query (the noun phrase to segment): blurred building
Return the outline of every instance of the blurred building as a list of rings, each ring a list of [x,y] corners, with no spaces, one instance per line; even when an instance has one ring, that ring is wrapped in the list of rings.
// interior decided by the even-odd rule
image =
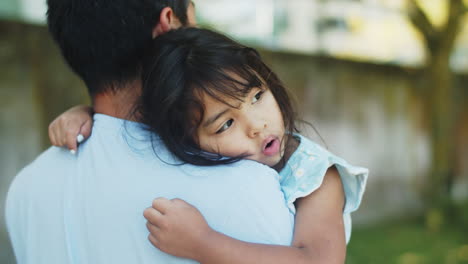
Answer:
[[[46,0],[2,0],[0,3],[0,18],[12,20],[16,20],[23,21],[30,23],[39,24],[45,24],[45,16],[47,8],[46,5]]]
[[[322,54],[340,58],[355,60],[418,67],[424,62],[424,47],[418,32],[414,29],[406,18],[405,0],[246,0],[195,0],[199,20],[202,24],[210,26],[229,34],[238,39],[273,50],[279,50],[309,54]],[[0,4],[0,17],[11,19],[18,19],[32,23],[44,24],[45,20],[46,5],[45,0],[3,0]],[[461,34],[456,48],[453,54],[452,67],[459,72],[468,72],[468,26],[465,31]],[[445,0],[420,1],[434,25],[443,26],[446,12]]]
[[[412,26],[406,17],[405,0],[258,0],[254,1],[248,0],[231,1],[225,0],[197,0],[196,5],[200,23],[210,25],[239,39],[273,50],[282,50],[296,53],[315,54],[322,54],[345,59],[418,67],[424,62],[424,47],[419,34]],[[461,36],[453,57],[452,65],[455,70],[461,72],[468,72],[468,28]],[[420,1],[428,12],[433,23],[439,26],[443,24],[445,11],[443,1]]]

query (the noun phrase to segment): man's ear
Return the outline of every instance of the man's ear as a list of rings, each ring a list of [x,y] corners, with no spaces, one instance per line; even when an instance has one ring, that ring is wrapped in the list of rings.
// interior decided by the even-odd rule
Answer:
[[[175,15],[171,7],[166,7],[162,9],[158,23],[153,29],[152,36],[154,38],[167,32],[173,29],[180,28],[181,24],[179,20]]]

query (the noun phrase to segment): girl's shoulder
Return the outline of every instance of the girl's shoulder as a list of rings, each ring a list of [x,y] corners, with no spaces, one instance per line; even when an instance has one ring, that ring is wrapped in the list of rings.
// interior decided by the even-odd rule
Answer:
[[[329,152],[324,148],[318,144],[307,138],[299,134],[294,134],[294,138],[299,142],[299,144],[296,149],[291,155],[287,161],[286,164],[280,172],[280,181],[282,185],[289,183],[293,180],[298,178],[302,178],[303,174],[312,174],[316,175],[318,174],[322,174],[321,171],[325,171],[327,168]]]
[[[320,187],[327,171],[330,167],[334,166],[338,169],[345,191],[347,198],[354,197],[355,203],[349,203],[350,199],[348,199],[347,207],[348,211],[352,211],[356,210],[362,196],[367,179],[368,171],[366,168],[351,165],[348,162],[332,153],[317,143],[299,134],[293,135],[300,143],[294,153],[293,153],[280,173],[280,183],[291,210],[292,208],[292,203],[298,198],[306,196]]]
[[[337,157],[319,144],[299,134],[294,134],[294,138],[299,142],[297,149],[293,152],[286,163],[286,166],[284,167],[285,171],[292,170],[294,171],[301,167],[308,167],[306,168],[315,167],[327,167],[329,158]]]
[[[326,155],[324,156],[331,155],[329,151],[319,144],[306,137],[299,134],[294,134],[294,138],[299,141],[299,145],[294,153],[291,157],[294,155],[299,156],[298,158],[306,156],[321,156]]]
[[[344,167],[356,167],[347,162],[346,160],[341,157],[336,155],[321,145],[306,137],[302,135],[298,134],[294,134],[294,137],[300,142],[297,148],[288,160],[285,168],[296,170],[300,167],[329,169],[328,168],[334,165],[338,165]]]

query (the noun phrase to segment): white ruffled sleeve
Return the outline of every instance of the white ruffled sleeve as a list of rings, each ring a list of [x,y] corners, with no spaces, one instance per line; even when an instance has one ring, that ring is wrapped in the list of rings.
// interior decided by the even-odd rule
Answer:
[[[345,194],[345,206],[343,211],[347,236],[348,241],[351,230],[351,220],[349,216],[350,213],[357,210],[361,202],[365,188],[368,175],[368,169],[352,165],[341,158],[331,153],[319,145],[304,137],[297,135],[296,137],[300,140],[300,144],[297,149],[291,156],[286,165],[280,173],[280,182],[288,207],[292,213],[295,213],[294,203],[297,199],[308,195],[320,187],[327,171],[330,167],[335,166],[340,174]]]

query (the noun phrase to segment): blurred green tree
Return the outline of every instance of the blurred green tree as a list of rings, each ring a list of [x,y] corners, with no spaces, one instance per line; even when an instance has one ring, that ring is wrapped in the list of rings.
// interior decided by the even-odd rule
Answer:
[[[454,104],[455,98],[454,74],[450,67],[450,58],[455,45],[457,36],[461,32],[465,16],[468,12],[468,8],[463,0],[444,0],[447,7],[446,21],[441,27],[436,26],[431,21],[421,5],[422,1],[407,0],[408,17],[412,24],[421,34],[426,50],[426,61],[424,67],[424,90],[428,120],[432,153],[432,160],[429,178],[426,184],[424,192],[428,207],[428,215],[434,215],[434,209],[453,204],[450,197],[455,175],[456,161],[455,125],[457,120]]]

